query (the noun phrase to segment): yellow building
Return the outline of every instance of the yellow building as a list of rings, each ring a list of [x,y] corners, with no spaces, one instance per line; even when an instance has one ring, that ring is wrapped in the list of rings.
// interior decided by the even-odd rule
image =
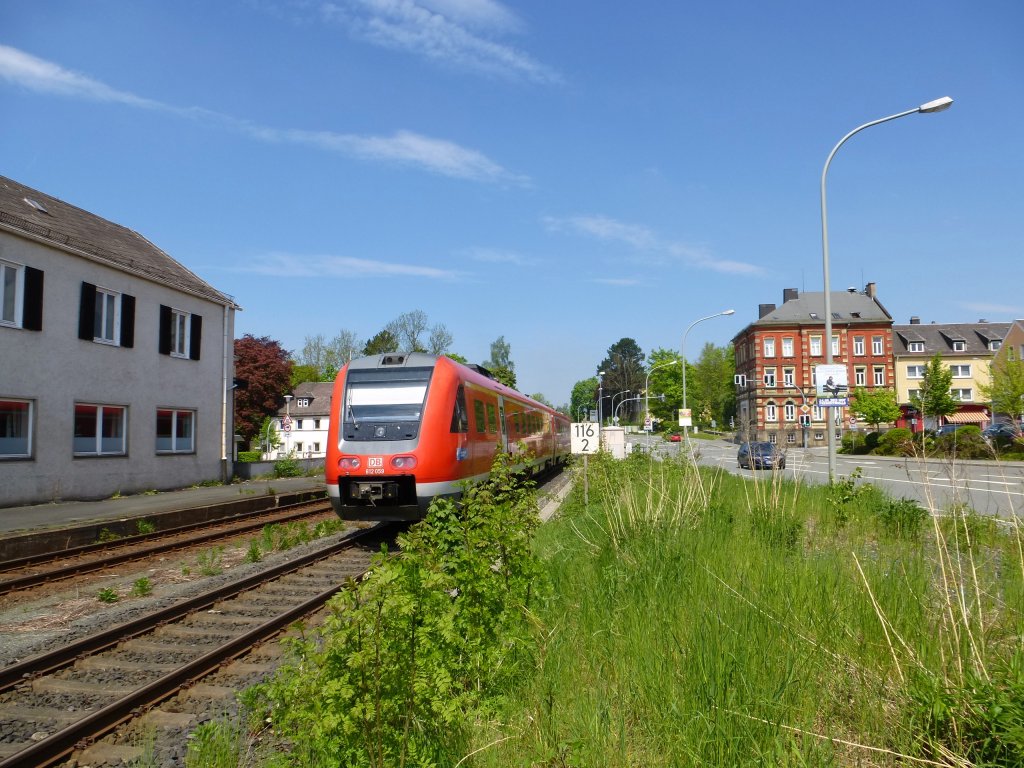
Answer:
[[[912,317],[909,325],[893,325],[893,351],[896,392],[904,417],[896,426],[905,426],[916,430],[937,428],[938,424],[923,421],[920,414],[913,409],[912,398],[918,394],[926,366],[937,353],[953,373],[951,392],[962,404],[957,412],[942,419],[943,423],[966,423],[984,426],[991,420],[987,401],[980,388],[990,383],[990,365],[1012,324],[987,322],[946,324],[922,324],[918,318]]]

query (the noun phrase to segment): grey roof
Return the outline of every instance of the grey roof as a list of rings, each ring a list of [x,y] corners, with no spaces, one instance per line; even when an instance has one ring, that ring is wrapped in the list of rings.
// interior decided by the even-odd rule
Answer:
[[[0,230],[43,242],[65,251],[220,304],[238,308],[231,297],[215,289],[137,232],[107,220],[0,175]]]
[[[880,303],[866,294],[854,291],[830,292],[833,323],[845,325],[863,323],[891,322],[892,318]],[[751,324],[757,326],[781,324],[797,324],[804,325],[820,323],[824,325],[824,292],[806,292],[791,299]]]
[[[334,382],[305,382],[295,386],[291,393],[294,397],[287,409],[283,405],[278,411],[278,415],[283,416],[288,412],[292,418],[324,417],[329,415]],[[304,408],[299,408],[296,404],[297,398],[310,398],[310,405]]]
[[[975,356],[993,354],[988,345],[992,341],[1001,341],[1011,327],[1011,323],[981,323],[925,324],[893,325],[893,348],[895,356],[920,355],[932,356],[937,353],[947,356]],[[924,352],[909,352],[907,344],[912,341],[924,342]],[[965,341],[965,349],[961,351],[953,351],[953,341]]]

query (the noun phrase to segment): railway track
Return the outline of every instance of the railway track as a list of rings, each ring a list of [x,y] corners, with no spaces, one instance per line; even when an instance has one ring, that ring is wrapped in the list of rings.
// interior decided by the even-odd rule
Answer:
[[[202,521],[161,531],[88,544],[57,551],[38,554],[0,562],[0,597],[34,587],[99,571],[120,565],[258,531],[269,525],[280,525],[319,518],[335,519],[329,503],[321,502],[304,502],[284,508],[218,521]]]
[[[0,768],[56,765],[80,748],[177,693],[322,607],[346,582],[363,574],[383,537],[393,535],[391,526],[376,526],[312,545],[308,552],[126,622],[80,638],[63,646],[11,664],[0,672]]]

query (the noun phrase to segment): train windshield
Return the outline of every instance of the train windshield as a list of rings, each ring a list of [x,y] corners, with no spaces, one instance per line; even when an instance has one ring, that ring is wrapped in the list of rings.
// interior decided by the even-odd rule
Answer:
[[[376,422],[420,421],[432,369],[408,370],[400,371],[349,371],[346,389],[344,421],[351,422],[369,421]]]

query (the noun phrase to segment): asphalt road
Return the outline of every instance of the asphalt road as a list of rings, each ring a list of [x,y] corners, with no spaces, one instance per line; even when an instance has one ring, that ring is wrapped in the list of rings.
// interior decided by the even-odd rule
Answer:
[[[894,497],[913,499],[932,512],[941,514],[955,504],[967,504],[979,514],[996,515],[1005,518],[1024,515],[1024,462],[972,461],[864,456],[847,456],[839,454],[836,463],[836,479],[848,477],[859,467],[862,473],[861,482],[869,482],[881,488]],[[736,461],[737,445],[725,441],[693,439],[681,444],[668,443],[662,438],[631,435],[627,442],[646,443],[660,454],[677,455],[680,448],[690,450],[700,464],[719,467],[736,474],[750,476],[753,471],[739,468]],[[824,448],[808,449],[795,448],[788,451],[785,475],[805,482],[826,483],[828,476],[827,456]]]

